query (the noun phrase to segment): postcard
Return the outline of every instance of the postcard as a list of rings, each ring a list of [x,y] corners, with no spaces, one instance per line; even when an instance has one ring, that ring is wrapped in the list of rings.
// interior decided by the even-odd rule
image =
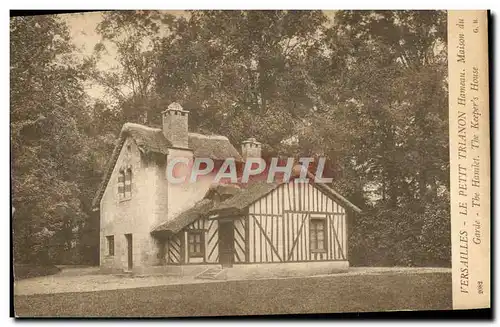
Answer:
[[[13,317],[31,317],[207,317],[300,314],[321,314],[490,308],[490,159],[488,41],[488,15],[487,11],[401,10],[370,11],[216,10],[162,11],[150,10],[10,15],[10,107],[12,214]]]

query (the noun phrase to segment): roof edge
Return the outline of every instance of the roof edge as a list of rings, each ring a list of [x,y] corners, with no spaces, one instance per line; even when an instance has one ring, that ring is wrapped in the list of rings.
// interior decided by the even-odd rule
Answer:
[[[318,183],[314,182],[316,176],[312,173],[308,171],[307,176],[308,178],[312,180],[313,184],[323,188],[335,198],[353,210],[358,213],[361,213],[362,211],[361,209],[344,197],[334,189],[326,184],[324,183]]]
[[[91,206],[93,211],[100,211],[100,202],[102,198],[106,188],[119,156],[120,152],[123,147],[125,141],[128,136],[124,136],[123,129],[120,133],[119,137],[111,155],[111,159],[106,167],[105,172],[97,190],[92,201],[92,205]]]

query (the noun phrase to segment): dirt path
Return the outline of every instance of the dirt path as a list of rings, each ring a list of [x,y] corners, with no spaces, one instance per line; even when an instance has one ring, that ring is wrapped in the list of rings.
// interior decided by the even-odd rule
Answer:
[[[52,294],[57,293],[84,292],[89,292],[107,290],[124,289],[157,286],[189,284],[202,283],[225,282],[217,280],[202,280],[191,277],[183,277],[160,275],[143,275],[137,276],[103,274],[99,274],[99,270],[96,266],[87,268],[65,268],[58,274],[21,280],[14,283],[14,295]],[[392,267],[388,268],[384,267],[351,267],[348,272],[335,274],[330,276],[369,275],[398,274],[443,273],[450,273],[452,269],[446,268],[406,268]],[[312,278],[319,278],[325,276],[315,276]]]
[[[73,275],[55,274],[57,275],[46,276],[22,280],[14,283],[14,295],[50,294],[57,293],[86,292],[121,289],[136,288],[154,286],[200,283],[205,283],[207,280],[199,280],[192,277],[153,276],[128,276],[103,274],[87,275]]]

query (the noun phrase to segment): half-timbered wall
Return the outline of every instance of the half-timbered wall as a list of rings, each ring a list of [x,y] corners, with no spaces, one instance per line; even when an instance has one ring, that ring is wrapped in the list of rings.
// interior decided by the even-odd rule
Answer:
[[[326,195],[312,184],[301,182],[292,182],[281,186],[248,207],[248,215],[233,220],[234,224],[234,263],[267,263],[317,261],[347,261],[347,237],[346,214],[345,209]],[[203,219],[192,223],[177,234],[169,238],[167,248],[167,264],[174,264],[219,263],[218,234],[218,221]],[[188,230],[204,230],[205,258],[201,259],[190,260],[188,253],[187,234]],[[311,251],[310,244],[310,219],[323,219],[326,227],[324,233],[325,251]]]
[[[247,221],[244,216],[242,218],[234,220],[234,263],[242,263],[247,262],[247,256],[246,245],[247,233],[246,229]]]
[[[168,238],[167,245],[167,264],[179,264],[183,262],[182,253],[182,249],[181,245],[182,241],[181,236],[182,238],[182,233],[178,233]]]
[[[217,229],[219,223],[215,220],[200,219],[185,227],[183,230],[176,234],[169,237],[167,243],[167,264],[198,263],[218,263],[219,259],[218,248],[218,234]],[[204,230],[204,244],[205,254],[204,258],[189,258],[188,249],[188,239],[187,234],[189,230]]]
[[[218,222],[215,220],[207,221],[209,220],[204,220],[206,228],[206,233],[205,242],[206,246],[205,257],[207,263],[219,263],[219,257],[218,244],[219,240],[218,233]]]
[[[347,260],[347,237],[346,214],[344,208],[323,193],[310,183],[298,182],[292,182],[280,186],[276,189],[250,206],[248,212],[248,262],[252,263],[316,261],[324,261]],[[310,248],[310,219],[324,219],[326,227],[325,233],[325,242],[326,248],[324,252],[313,252]]]

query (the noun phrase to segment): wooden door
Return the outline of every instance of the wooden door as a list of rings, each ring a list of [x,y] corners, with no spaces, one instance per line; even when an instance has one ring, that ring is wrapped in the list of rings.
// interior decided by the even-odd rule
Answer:
[[[219,261],[223,267],[232,267],[234,258],[234,230],[233,221],[223,222],[219,220],[219,229],[218,233],[219,237]]]
[[[132,238],[132,234],[125,234],[125,235],[127,242],[127,254],[128,268],[130,271],[133,267],[133,247]]]

